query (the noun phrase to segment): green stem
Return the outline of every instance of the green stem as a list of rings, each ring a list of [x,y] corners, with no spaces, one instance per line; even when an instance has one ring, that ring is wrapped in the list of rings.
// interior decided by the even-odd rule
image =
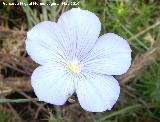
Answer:
[[[32,98],[34,99],[0,99],[0,104],[11,103],[22,103],[34,101],[38,101],[38,99],[36,98]]]
[[[125,113],[134,109],[141,107],[140,104],[136,104],[138,105],[133,105],[120,110],[112,113],[98,120],[97,122],[101,122],[106,120],[107,119],[120,114]]]

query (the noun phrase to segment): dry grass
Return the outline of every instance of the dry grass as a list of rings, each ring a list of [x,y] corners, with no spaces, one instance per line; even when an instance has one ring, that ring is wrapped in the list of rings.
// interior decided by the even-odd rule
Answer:
[[[71,121],[88,122],[92,122],[96,121],[97,116],[101,117],[102,115],[100,114],[85,112],[81,109],[77,99],[75,95],[68,99],[68,102],[62,107],[58,107],[43,103],[44,102],[38,102],[32,98],[36,97],[33,92],[33,89],[31,88],[30,77],[34,69],[38,66],[27,54],[25,50],[25,44],[24,44],[26,36],[26,31],[23,27],[22,29],[5,27],[3,24],[5,19],[1,16],[0,19],[2,18],[2,22],[0,21],[0,94],[1,98],[17,99],[22,98],[30,100],[31,102],[16,104],[7,103],[4,105],[0,105],[0,112],[3,111],[7,117],[12,116],[10,117],[11,121],[16,122],[25,122],[30,121],[37,122],[41,120],[45,120],[48,121],[56,118],[58,119],[52,122],[62,122],[68,119],[68,121],[73,120]],[[149,47],[148,51],[140,52],[136,53],[133,57],[132,65],[127,73],[121,76],[116,77],[119,81],[127,97],[126,99],[127,101],[130,97],[138,99],[140,103],[144,103],[144,101],[126,88],[127,85],[133,82],[135,77],[140,73],[146,69],[147,67],[155,62],[160,62],[160,45],[157,40],[160,40],[160,36],[155,34],[151,34],[157,37],[156,41],[152,42]],[[140,30],[137,34],[133,34],[128,40],[132,44],[135,40],[144,35],[148,32],[160,26],[160,21],[156,21],[158,22],[152,24],[145,29]],[[62,13],[66,10],[66,6],[61,6],[58,10],[57,15],[55,19]],[[117,103],[114,108],[115,110],[119,107],[120,103]],[[148,105],[148,103],[145,103],[146,107]],[[149,122],[153,120],[149,118]],[[155,118],[157,122],[160,120]]]

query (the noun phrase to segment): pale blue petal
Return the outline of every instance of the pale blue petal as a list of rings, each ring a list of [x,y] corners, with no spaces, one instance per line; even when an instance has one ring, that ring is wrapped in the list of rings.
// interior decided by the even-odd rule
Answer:
[[[79,8],[74,8],[68,11],[63,13],[58,20],[58,22],[57,23],[62,27],[69,38],[69,42],[68,43],[69,47],[68,49],[69,51],[70,57],[71,60],[75,58],[82,59],[86,53],[88,53],[92,48],[98,38],[101,29],[101,25],[99,20],[97,16],[93,13],[86,10],[82,10]]]
[[[92,73],[84,73],[75,80],[75,85],[78,98],[79,102],[83,109],[90,112],[102,112],[107,110],[111,110],[111,109],[116,102],[119,96],[120,92],[120,88],[118,83],[116,79],[111,76],[104,75]]]
[[[64,70],[66,69],[58,65],[54,66],[50,66],[52,65],[48,66],[41,66],[35,69],[32,75],[31,79],[31,83],[35,93],[39,100],[42,101],[52,104],[57,105],[63,105],[69,97],[73,94],[74,90],[75,90],[72,76],[71,76]]]
[[[44,21],[46,22],[42,22],[33,27],[27,34],[26,46],[26,50],[33,60],[42,65],[46,64],[47,63],[51,63],[55,61],[60,61],[58,62],[64,63],[67,59],[66,52],[66,48],[64,47],[64,43],[67,38],[64,34],[62,30],[58,27],[56,23],[48,21]]]
[[[83,62],[84,68],[84,70],[89,70],[87,71],[93,72],[105,74],[110,75],[120,75],[126,72],[129,68],[131,64],[131,50],[129,45],[127,41],[119,36],[113,33],[107,33],[99,38],[93,49],[81,62]]]

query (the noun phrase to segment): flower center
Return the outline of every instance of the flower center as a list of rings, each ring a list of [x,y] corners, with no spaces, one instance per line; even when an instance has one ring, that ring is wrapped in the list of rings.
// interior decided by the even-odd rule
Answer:
[[[70,61],[72,62],[68,63],[67,67],[70,72],[73,73],[77,73],[75,74],[80,73],[81,69],[80,66],[80,62],[79,62],[75,60],[76,61]]]

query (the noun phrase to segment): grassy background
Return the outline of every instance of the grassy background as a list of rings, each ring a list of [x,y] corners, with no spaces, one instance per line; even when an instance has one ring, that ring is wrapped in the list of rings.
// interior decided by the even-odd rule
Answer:
[[[62,5],[56,6],[4,6],[1,2],[12,2],[9,0],[0,0],[1,3],[0,8],[0,105],[0,122],[39,122],[43,121],[50,122],[145,122],[160,122],[160,1],[158,0],[89,0],[75,1],[80,3],[78,6],[70,6],[72,5],[64,6]],[[132,55],[133,59],[132,65],[128,73],[121,76],[115,76],[120,81],[121,87],[121,93],[118,101],[111,111],[100,113],[89,113],[81,109],[75,95],[72,96],[65,105],[60,107],[51,105],[36,101],[33,91],[30,85],[30,76],[32,72],[38,65],[28,57],[26,53],[24,43],[26,32],[35,25],[35,24],[45,20],[57,21],[58,17],[65,11],[74,7],[80,7],[92,11],[99,17],[102,24],[102,29],[101,34],[109,32],[113,32],[127,39],[129,42],[133,51]],[[56,2],[61,4],[61,0],[40,0],[42,1],[48,3]],[[31,1],[25,0],[14,0],[15,3],[20,1],[26,3]],[[64,2],[74,2],[70,0]],[[40,1],[36,0],[37,4]]]

